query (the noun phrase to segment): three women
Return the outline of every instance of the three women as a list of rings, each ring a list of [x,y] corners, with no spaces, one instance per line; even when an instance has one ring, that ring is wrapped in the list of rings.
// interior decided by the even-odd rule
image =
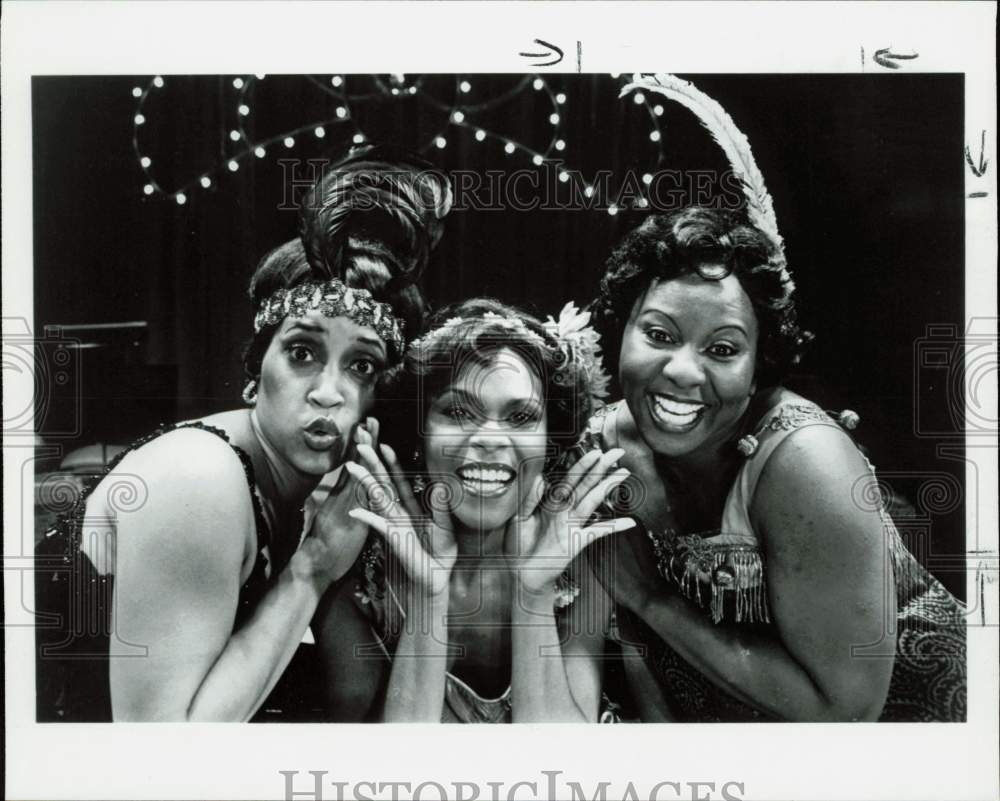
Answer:
[[[350,720],[596,720],[601,713],[604,651],[610,638],[621,648],[633,715],[644,720],[955,720],[964,718],[964,649],[960,606],[906,552],[883,510],[859,507],[857,487],[873,482],[871,467],[831,417],[779,384],[805,339],[795,320],[792,286],[775,233],[757,217],[698,208],[648,218],[612,256],[596,308],[624,397],[589,422],[589,450],[576,448],[602,381],[581,322],[547,325],[515,309],[480,299],[436,315],[429,333],[407,348],[403,334],[421,331],[424,306],[414,283],[437,239],[448,204],[448,186],[413,162],[363,150],[331,171],[306,202],[304,236],[266,256],[250,287],[257,314],[247,362],[251,408],[167,427],[126,451],[39,547],[38,609],[64,624],[39,631],[39,715],[40,719],[246,720],[261,709],[312,620],[327,675],[324,690],[330,716]],[[117,479],[140,476],[148,497],[137,511],[118,513],[111,492]],[[339,480],[302,537],[305,501],[322,476],[343,466]],[[627,508],[603,503],[623,481],[633,491]],[[370,418],[377,390],[382,397],[383,446]],[[81,600],[95,601],[93,632],[82,626]]]

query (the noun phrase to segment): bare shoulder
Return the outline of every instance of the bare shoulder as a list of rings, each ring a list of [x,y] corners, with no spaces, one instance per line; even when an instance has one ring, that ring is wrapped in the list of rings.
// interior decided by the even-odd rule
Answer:
[[[248,533],[253,531],[253,510],[245,472],[241,460],[231,446],[221,437],[197,428],[180,428],[160,436],[128,454],[102,484],[109,498],[117,479],[130,481],[134,484],[135,503],[118,515],[118,531],[129,530],[132,540],[150,545],[152,540],[161,541],[158,532],[169,532],[168,541],[179,544],[205,540],[202,532],[211,531],[213,544],[228,550],[244,551]]]
[[[868,496],[867,483],[874,480],[867,462],[849,436],[838,425],[802,425],[786,436],[771,455],[762,471],[753,502],[752,518],[773,534],[776,530],[788,530],[787,524],[776,527],[767,523],[796,521],[807,529],[819,525],[852,523],[854,528],[867,528],[880,525],[880,519],[876,510],[861,501]]]

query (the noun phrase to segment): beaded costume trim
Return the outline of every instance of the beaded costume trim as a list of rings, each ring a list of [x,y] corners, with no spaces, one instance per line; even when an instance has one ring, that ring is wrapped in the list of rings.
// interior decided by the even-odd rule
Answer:
[[[713,538],[696,534],[671,536],[661,536],[649,532],[661,575],[668,581],[676,585],[684,596],[702,608],[708,607],[714,624],[721,622],[731,597],[735,622],[770,622],[763,558],[760,548],[746,538],[723,534]]]

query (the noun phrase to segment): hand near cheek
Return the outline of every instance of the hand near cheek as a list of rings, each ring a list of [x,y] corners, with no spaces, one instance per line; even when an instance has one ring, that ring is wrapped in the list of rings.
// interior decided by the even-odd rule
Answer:
[[[342,469],[337,481],[330,493],[316,511],[304,548],[309,552],[320,573],[332,581],[340,579],[355,562],[367,538],[368,526],[363,522],[349,515],[350,510],[367,501],[366,493],[360,481],[346,469]],[[346,450],[345,459],[356,458],[359,447],[377,447],[379,428],[378,420],[369,416],[363,423],[355,427],[349,446]]]
[[[555,581],[575,557],[591,544],[602,537],[634,527],[636,522],[629,517],[587,524],[607,495],[628,477],[628,470],[613,467],[625,452],[615,449],[605,454],[593,450],[580,459],[555,490],[547,503],[541,503],[546,488],[543,479],[539,476],[518,513],[508,524],[504,542],[505,554],[520,586],[532,594],[540,594],[553,588]]]
[[[385,463],[369,444],[358,445],[358,452],[363,464],[349,463],[345,466],[362,485],[367,495],[367,504],[350,509],[351,517],[370,526],[381,534],[407,573],[411,585],[424,596],[435,600],[447,598],[451,571],[457,556],[457,547],[449,514],[432,502],[432,519],[427,518],[408,483],[394,451],[385,444],[379,448]],[[432,486],[427,492],[436,492]]]

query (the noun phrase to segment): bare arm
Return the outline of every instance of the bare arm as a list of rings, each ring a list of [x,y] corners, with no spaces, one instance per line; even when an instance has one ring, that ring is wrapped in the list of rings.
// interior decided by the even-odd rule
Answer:
[[[363,445],[357,449],[365,466],[348,463],[347,468],[368,491],[368,498],[373,510],[356,508],[350,514],[382,535],[406,573],[406,579],[398,582],[394,589],[403,594],[406,613],[403,631],[394,654],[383,713],[386,721],[440,721],[444,700],[448,653],[448,637],[445,617],[448,609],[451,572],[457,555],[457,547],[448,514],[433,506],[433,519],[426,519],[408,484],[394,452],[387,445],[380,448],[381,459],[371,446]]]
[[[572,574],[579,577],[580,593],[568,609],[565,634],[559,632],[554,611],[555,592],[534,593],[517,582],[512,617],[512,689],[514,722],[594,722],[598,719],[602,676],[602,660],[610,615],[610,602],[581,557],[574,562]]]
[[[512,684],[514,722],[597,721],[601,672],[600,662],[610,609],[582,559],[574,559],[589,543],[636,525],[633,520],[626,518],[585,525],[611,490],[624,481],[629,472],[614,466],[624,452],[615,448],[604,455],[595,450],[584,455],[563,480],[571,495],[562,509],[547,512],[538,507],[542,492],[541,478],[526,500],[524,509],[509,523],[504,547],[515,576],[512,616]],[[576,574],[581,578],[581,593],[569,610],[570,637],[563,643],[554,617],[554,581],[573,559]]]
[[[852,500],[852,487],[857,480],[869,480],[867,467],[851,441],[841,432],[829,426],[807,426],[793,433],[776,449],[763,471],[751,512],[763,542],[771,613],[776,635],[756,632],[737,625],[713,625],[703,613],[677,595],[649,594],[637,611],[672,648],[719,686],[745,702],[781,718],[807,721],[876,719],[884,703],[893,665],[894,637],[886,633],[886,623],[895,617],[894,593],[884,544],[885,536],[878,512],[861,509]],[[852,647],[873,645],[863,658],[852,654]]]
[[[249,532],[254,532],[254,518],[243,470],[229,447],[198,432],[172,432],[131,455],[129,468],[144,478],[149,489],[144,507],[117,520],[114,610],[112,616],[110,675],[113,715],[116,720],[184,720],[241,721],[252,716],[285,669],[302,636],[328,579],[323,572],[323,547],[319,540],[307,540],[238,632],[233,629],[245,559],[255,557],[255,549],[248,546]],[[148,648],[145,657],[135,657],[135,644]]]

